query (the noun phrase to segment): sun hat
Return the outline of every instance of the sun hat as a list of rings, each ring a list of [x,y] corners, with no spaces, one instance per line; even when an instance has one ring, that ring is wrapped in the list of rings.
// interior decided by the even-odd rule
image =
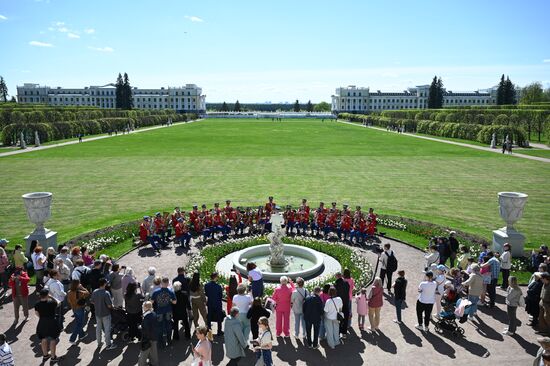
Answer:
[[[440,271],[445,271],[445,272],[447,271],[447,267],[445,265],[441,264],[437,266],[436,269]]]
[[[0,245],[5,245],[9,243],[9,241],[7,239],[3,238],[1,239],[0,240]]]

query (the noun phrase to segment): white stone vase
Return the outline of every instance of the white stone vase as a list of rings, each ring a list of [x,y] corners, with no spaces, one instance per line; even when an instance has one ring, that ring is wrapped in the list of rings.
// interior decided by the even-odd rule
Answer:
[[[49,230],[44,227],[44,223],[51,217],[51,213],[52,193],[48,192],[34,192],[22,195],[26,209],[29,221],[36,225],[33,235],[45,235]]]
[[[521,219],[528,196],[527,194],[516,192],[498,192],[499,203],[500,215],[502,219],[506,222],[506,231],[515,230],[513,227],[514,224]]]

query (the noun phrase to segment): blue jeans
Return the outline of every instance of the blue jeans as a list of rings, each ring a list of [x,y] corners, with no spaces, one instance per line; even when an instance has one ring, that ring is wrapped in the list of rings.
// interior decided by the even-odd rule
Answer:
[[[179,242],[180,246],[181,245],[189,246],[191,238],[191,234],[187,233],[175,238],[175,242]]]
[[[156,240],[154,236],[149,236],[148,235],[147,240],[151,245],[155,251],[159,251],[160,249],[158,245],[156,244]]]
[[[101,317],[97,317],[96,315],[96,339],[99,345],[100,342],[101,344],[102,338],[102,329],[105,334],[106,344],[107,347],[111,346],[111,315],[107,315],[109,316]]]
[[[334,348],[336,346],[340,344],[339,325],[339,324],[338,320],[332,320],[325,318],[325,322],[326,336],[327,342],[330,348]]]
[[[303,334],[305,337],[306,331],[305,326],[305,322],[304,318],[303,313],[294,313],[294,320],[295,334],[297,338],[300,332],[300,324],[302,327]]]
[[[402,320],[401,316],[401,312],[404,300],[402,299],[395,299],[395,303],[396,315],[398,321],[401,322]]]
[[[77,338],[82,338],[85,334],[83,330],[84,325],[86,322],[86,314],[84,308],[74,309],[75,324],[72,333],[70,337],[70,342],[75,342]]]
[[[468,295],[468,300],[472,302],[472,304],[470,308],[469,316],[473,316],[476,315],[478,306],[479,296],[476,296]]]
[[[322,340],[326,338],[325,320],[322,316],[319,328],[319,339]]]
[[[259,360],[261,356],[263,359],[265,366],[271,366],[273,365],[272,356],[272,351],[270,350],[258,350],[260,351],[256,351],[256,360]]]
[[[166,336],[166,341],[170,342],[173,328],[172,323],[172,312],[162,314],[157,314],[158,329],[158,340],[162,348],[165,343],[164,336]]]

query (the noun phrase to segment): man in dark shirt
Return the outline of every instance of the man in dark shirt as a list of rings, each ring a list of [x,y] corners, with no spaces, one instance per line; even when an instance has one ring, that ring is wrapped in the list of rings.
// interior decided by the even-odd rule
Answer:
[[[146,301],[143,305],[142,337],[141,344],[141,352],[140,350],[138,365],[148,365],[147,361],[149,360],[149,364],[154,365],[158,365],[157,338],[158,331],[157,326],[157,316],[153,310],[153,306],[150,301]]]
[[[161,348],[165,348],[166,342],[171,343],[172,329],[172,304],[176,304],[177,301],[174,292],[169,287],[169,281],[168,277],[163,277],[161,281],[161,287],[152,292],[151,299],[153,302],[156,314],[160,327],[158,334],[158,339]]]
[[[190,278],[185,275],[185,271],[184,267],[178,267],[177,271],[178,275],[172,280],[172,284],[176,282],[180,282],[181,284],[181,291],[186,294],[187,298],[188,296],[188,300],[190,303],[189,295],[190,297],[189,283],[190,285]]]
[[[343,303],[342,311],[345,318],[340,322],[340,332],[343,339],[347,333],[348,328],[349,310],[350,312],[349,305],[349,285],[343,278],[341,273],[337,271],[336,276],[335,287],[337,292],[337,296],[341,298]]]
[[[459,250],[459,243],[455,236],[456,232],[455,231],[451,231],[448,239],[450,247],[450,268],[454,268],[456,257]]]
[[[92,292],[100,287],[99,282],[100,278],[104,278],[104,275],[102,270],[102,266],[103,262],[99,260],[95,260],[93,268],[88,276],[89,284],[92,291]]]
[[[406,298],[406,291],[407,281],[405,278],[405,270],[398,270],[398,277],[395,281],[393,285],[394,291],[394,302],[396,310],[396,314],[397,318],[393,321],[398,324],[402,324],[401,312],[403,304]]]
[[[213,321],[217,322],[218,326],[218,334],[219,336],[223,335],[222,326],[222,322],[224,319],[224,315],[222,307],[222,302],[223,290],[221,286],[217,283],[219,277],[217,272],[211,273],[211,281],[204,286],[205,294],[207,298],[207,307],[208,311],[207,318],[207,325],[208,329],[211,329],[211,322]]]
[[[324,314],[324,308],[323,303],[320,297],[321,290],[320,287],[315,287],[313,294],[309,296],[304,300],[303,307],[303,314],[305,322],[306,330],[305,328],[308,346],[311,348],[318,348],[318,342],[319,330],[322,317]],[[312,341],[311,332],[313,328],[313,339]]]

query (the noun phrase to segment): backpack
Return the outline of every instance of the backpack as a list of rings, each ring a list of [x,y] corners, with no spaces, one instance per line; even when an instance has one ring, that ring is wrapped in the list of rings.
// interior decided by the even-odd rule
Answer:
[[[83,287],[88,288],[90,284],[90,275],[91,271],[90,270],[84,271],[77,270],[78,273],[80,273],[80,282]]]
[[[395,256],[393,251],[392,250],[391,255],[388,255],[386,252],[387,259],[388,257],[386,264],[386,271],[390,273],[392,273],[396,271],[398,267],[398,261]]]

